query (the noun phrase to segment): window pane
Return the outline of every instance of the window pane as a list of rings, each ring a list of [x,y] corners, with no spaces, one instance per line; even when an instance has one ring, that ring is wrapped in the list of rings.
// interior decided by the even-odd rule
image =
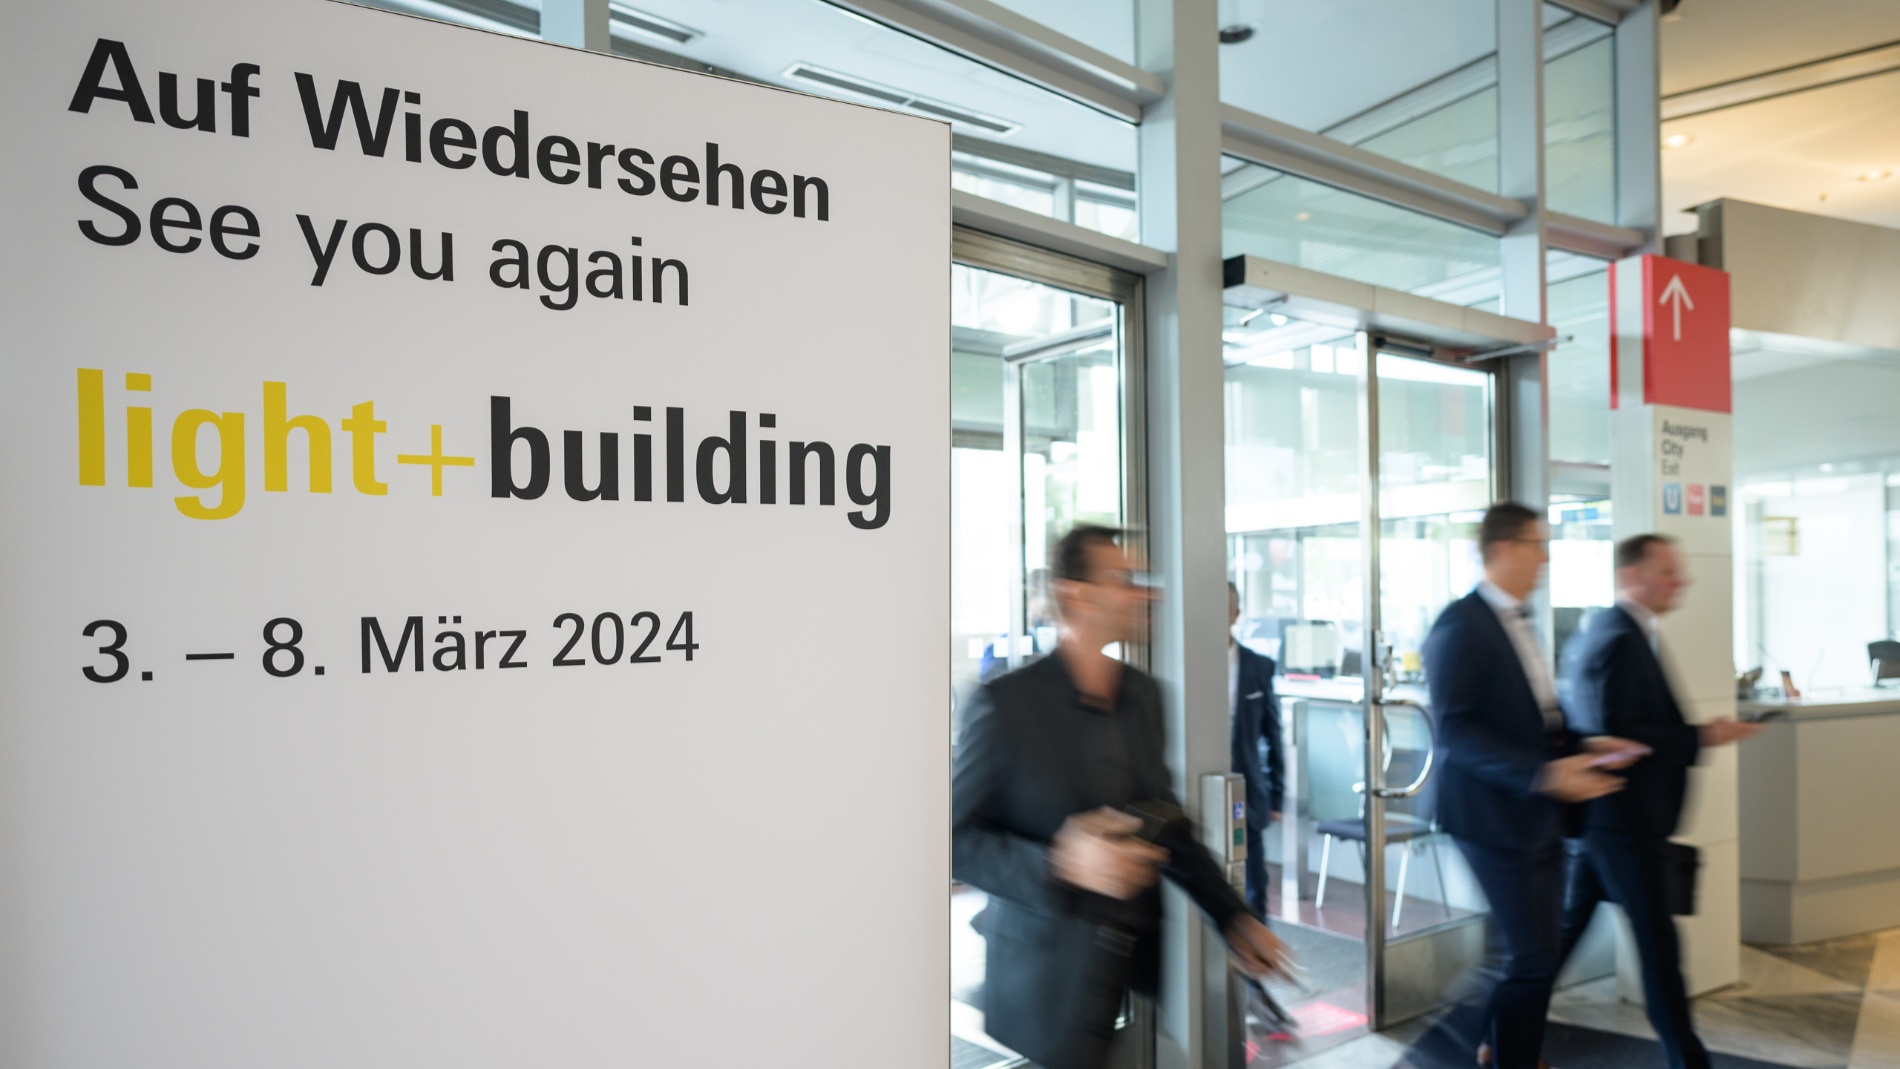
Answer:
[[[1378,356],[1380,442],[1382,623],[1388,642],[1392,643],[1396,678],[1403,682],[1423,682],[1422,645],[1433,621],[1448,602],[1470,590],[1480,576],[1475,525],[1491,498],[1490,465],[1489,374],[1390,354]]]
[[[1598,270],[1548,285],[1548,317],[1560,341],[1549,357],[1549,447],[1552,460],[1608,465],[1610,461],[1609,398],[1609,337],[1607,272]]]
[[[1546,199],[1552,210],[1607,223],[1617,222],[1614,69],[1615,43],[1610,28],[1578,15],[1546,29],[1545,99]]]
[[[1223,186],[1223,256],[1251,255],[1465,305],[1497,296],[1500,242],[1493,235],[1469,229],[1317,183],[1228,158]]]
[[[1222,5],[1224,37],[1245,37],[1221,46],[1221,101],[1493,191],[1497,189],[1496,0],[1410,0],[1404,4],[1363,0],[1240,0]]]
[[[1257,355],[1226,369],[1226,527],[1234,537],[1234,565],[1243,603],[1239,640],[1278,660],[1282,673],[1318,679],[1360,675],[1363,618],[1359,528],[1360,425],[1357,394],[1364,356],[1352,334],[1332,344],[1314,344],[1284,352]]]

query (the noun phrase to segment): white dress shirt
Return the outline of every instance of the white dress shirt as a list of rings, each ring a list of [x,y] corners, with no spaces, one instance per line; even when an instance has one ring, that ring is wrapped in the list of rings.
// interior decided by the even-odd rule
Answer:
[[[1640,627],[1647,638],[1653,652],[1659,652],[1659,617],[1653,612],[1635,601],[1619,596],[1616,600],[1616,605],[1627,613]]]
[[[1529,610],[1521,600],[1505,592],[1487,579],[1479,583],[1477,592],[1495,611],[1512,643],[1541,710],[1547,730],[1558,730],[1564,726],[1564,715],[1557,697],[1551,672],[1529,618]]]

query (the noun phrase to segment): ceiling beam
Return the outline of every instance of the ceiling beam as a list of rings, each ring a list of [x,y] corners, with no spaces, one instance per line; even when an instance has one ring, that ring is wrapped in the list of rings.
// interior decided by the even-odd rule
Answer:
[[[1648,235],[1642,230],[1612,225],[1562,213],[1546,211],[1545,216],[1547,243],[1550,247],[1606,260],[1620,259],[1642,249],[1648,243]]]
[[[1661,119],[1668,121],[1797,93],[1900,70],[1900,41],[1872,47],[1691,90],[1662,96],[1660,104]]]
[[[1222,108],[1222,151],[1228,155],[1486,232],[1500,235],[1513,223],[1528,216],[1528,209],[1520,202],[1403,163],[1396,160],[1225,104]]]

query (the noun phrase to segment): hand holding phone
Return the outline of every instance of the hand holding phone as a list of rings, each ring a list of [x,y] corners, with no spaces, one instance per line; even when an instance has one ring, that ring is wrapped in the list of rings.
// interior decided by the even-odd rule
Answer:
[[[1595,736],[1584,740],[1583,746],[1586,751],[1596,756],[1585,765],[1590,768],[1617,769],[1626,767],[1653,752],[1651,747],[1631,740],[1610,736]]]

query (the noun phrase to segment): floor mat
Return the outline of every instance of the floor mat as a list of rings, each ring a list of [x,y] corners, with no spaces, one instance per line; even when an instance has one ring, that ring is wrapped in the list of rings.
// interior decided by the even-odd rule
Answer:
[[[1557,1069],[1642,1069],[1665,1066],[1661,1045],[1655,1041],[1552,1022],[1547,1026],[1544,1050],[1546,1059]],[[1712,1069],[1786,1069],[1781,1064],[1721,1053],[1710,1053]]]

